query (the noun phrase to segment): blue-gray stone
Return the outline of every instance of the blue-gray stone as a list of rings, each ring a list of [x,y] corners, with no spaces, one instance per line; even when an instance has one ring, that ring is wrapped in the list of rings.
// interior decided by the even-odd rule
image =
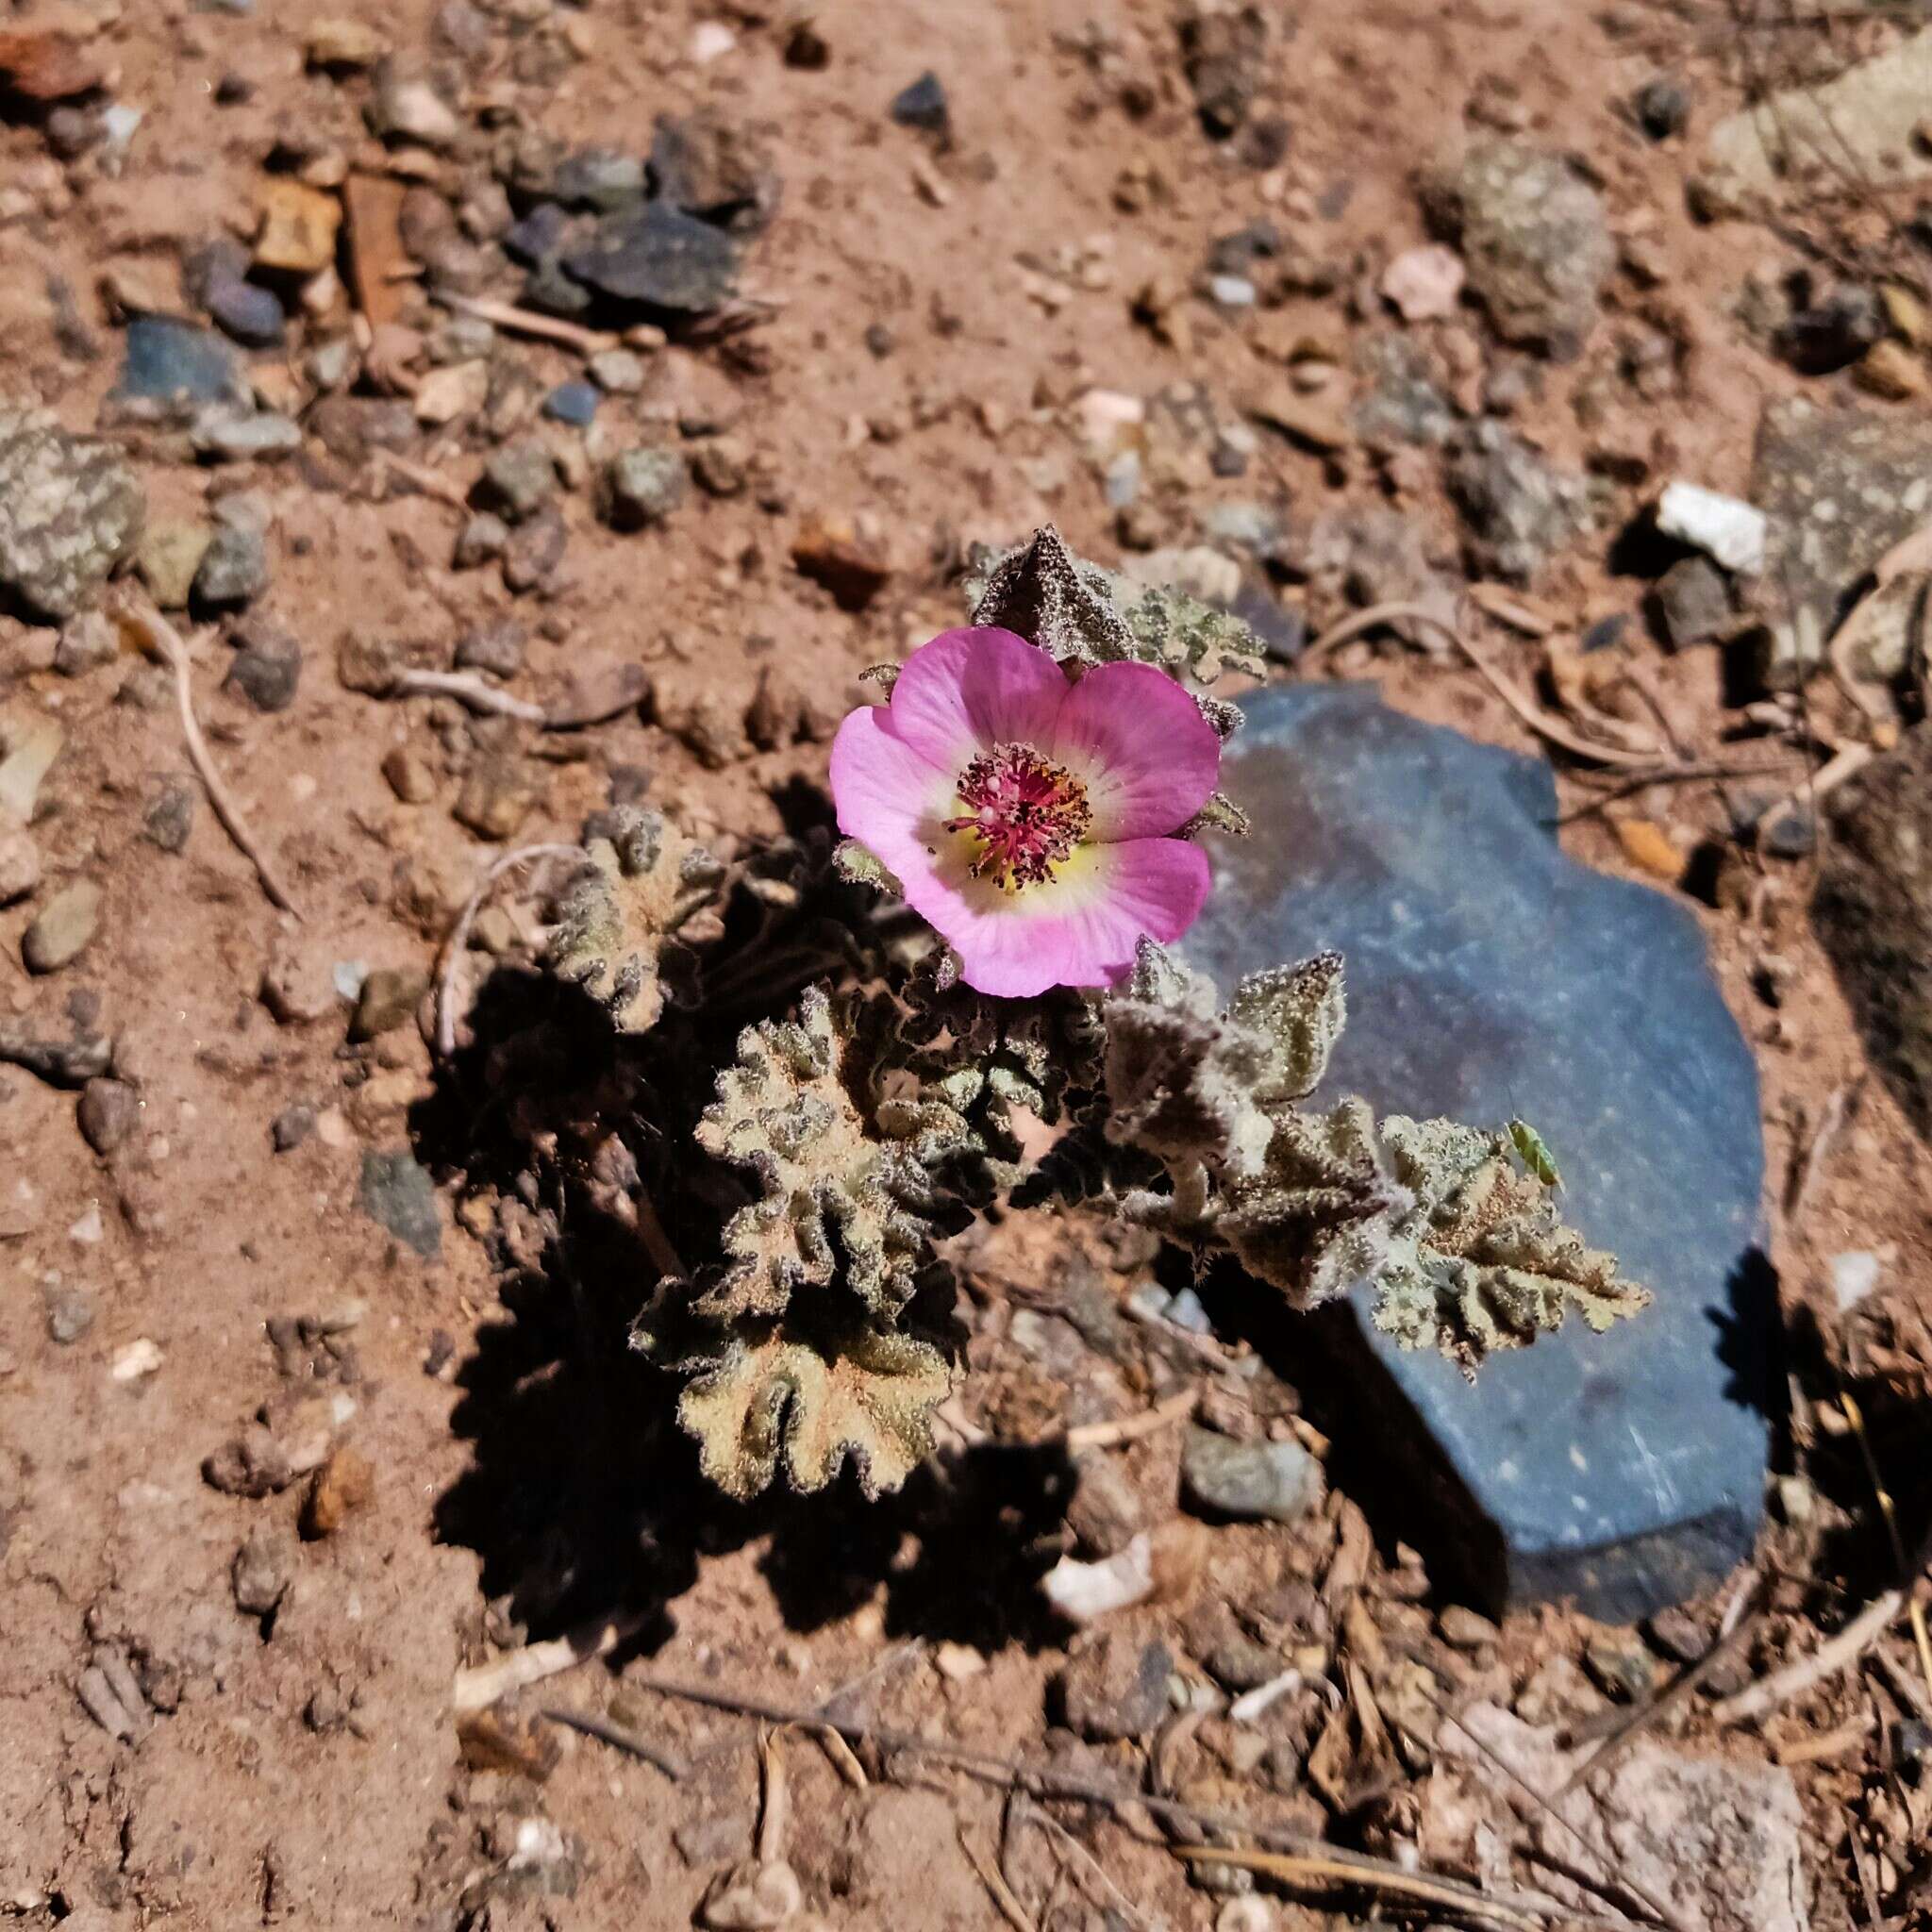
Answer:
[[[138,401],[177,406],[223,401],[246,394],[234,350],[215,333],[187,321],[163,315],[141,314],[131,318],[125,330],[124,366],[110,399],[120,402]]]
[[[586,426],[593,420],[603,392],[591,382],[573,379],[560,384],[548,394],[543,405],[543,412],[549,419],[578,426]]]
[[[571,277],[607,298],[676,315],[698,315],[717,309],[733,294],[738,264],[737,247],[722,230],[661,203],[651,203],[636,210],[604,218],[588,243],[565,255],[562,265]]]
[[[272,291],[254,283],[237,279],[220,281],[208,291],[206,302],[211,315],[220,327],[238,341],[249,347],[275,347],[283,341],[286,320],[282,306]]]
[[[1338,1448],[1394,1458],[1413,1515],[1399,1530],[1495,1606],[1572,1596],[1592,1616],[1629,1621],[1690,1596],[1747,1554],[1760,1515],[1777,1331],[1774,1281],[1759,1245],[1762,1154],[1757,1066],[1711,976],[1690,912],[1658,892],[1596,873],[1559,852],[1549,766],[1393,712],[1365,685],[1276,688],[1251,698],[1224,768],[1224,788],[1254,819],[1252,838],[1216,843],[1217,889],[1182,951],[1220,981],[1332,946],[1346,954],[1349,1018],[1324,1092],[1359,1091],[1379,1109],[1487,1124],[1521,1115],[1541,1131],[1563,1172],[1565,1218],[1656,1293],[1653,1307],[1601,1337],[1573,1316],[1558,1334],[1491,1358],[1473,1387],[1437,1353],[1402,1351],[1368,1323],[1367,1292],[1322,1324],[1346,1357]]]

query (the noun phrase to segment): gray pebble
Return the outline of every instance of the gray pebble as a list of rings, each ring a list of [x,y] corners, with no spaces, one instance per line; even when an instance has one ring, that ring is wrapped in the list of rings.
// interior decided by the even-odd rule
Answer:
[[[244,346],[265,348],[278,346],[284,339],[286,319],[281,304],[271,291],[244,280],[222,279],[208,290],[207,306],[210,316],[226,334]]]
[[[304,1103],[297,1103],[286,1108],[275,1118],[271,1129],[272,1145],[276,1153],[287,1153],[303,1144],[314,1131],[317,1120],[316,1108]]]
[[[506,680],[516,675],[523,666],[527,633],[523,625],[512,620],[505,620],[480,626],[465,635],[458,644],[455,662],[458,669],[479,670]]]
[[[367,1150],[363,1158],[358,1200],[364,1213],[425,1259],[437,1259],[441,1250],[441,1221],[437,1194],[429,1174],[407,1150],[389,1152]]]
[[[70,1345],[81,1340],[92,1326],[97,1309],[96,1300],[91,1290],[75,1287],[61,1290],[49,1296],[46,1307],[47,1332],[53,1341],[60,1345]]]
[[[115,1152],[127,1141],[140,1123],[141,1104],[134,1089],[121,1080],[104,1077],[91,1080],[83,1091],[75,1114],[81,1133],[96,1153],[105,1156]]]
[[[294,452],[302,443],[301,427],[290,418],[270,412],[240,414],[225,409],[210,409],[196,418],[190,436],[197,454],[218,460],[270,460]]]
[[[608,464],[602,482],[601,502],[606,518],[615,528],[637,529],[662,520],[684,502],[689,491],[690,471],[683,456],[674,449],[654,446],[635,449],[620,454]]]
[[[523,593],[540,587],[561,563],[567,541],[567,528],[556,508],[546,508],[514,529],[504,548],[502,569],[505,585],[514,593]]]
[[[457,569],[475,568],[502,555],[509,537],[509,527],[500,517],[489,512],[482,512],[471,517],[458,535],[452,560]]]
[[[240,526],[219,527],[205,551],[193,581],[193,599],[197,606],[212,610],[232,608],[251,603],[269,587],[269,563],[265,541],[258,530]]]
[[[485,505],[510,524],[522,524],[551,501],[557,491],[558,480],[555,459],[548,446],[537,438],[518,440],[492,454],[488,460],[478,492]]]
[[[256,1530],[239,1549],[231,1566],[232,1590],[237,1607],[245,1614],[265,1617],[278,1607],[291,1581],[290,1553],[284,1541],[266,1528]]]
[[[1319,1501],[1323,1488],[1321,1466],[1296,1441],[1239,1442],[1195,1425],[1186,1430],[1181,1457],[1182,1487],[1191,1504],[1200,1510],[1240,1520],[1298,1521]]]
[[[22,939],[22,957],[29,971],[37,974],[50,974],[68,966],[87,949],[98,933],[103,897],[101,886],[90,880],[78,880],[65,887],[49,899]]]

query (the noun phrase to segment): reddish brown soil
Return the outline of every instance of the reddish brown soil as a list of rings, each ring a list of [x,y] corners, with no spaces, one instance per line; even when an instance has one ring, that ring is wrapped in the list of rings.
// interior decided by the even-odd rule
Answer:
[[[117,701],[120,668],[70,683],[43,668],[50,632],[0,628],[0,696],[56,711],[68,739],[35,832],[49,874],[106,884],[103,935],[75,967],[36,981],[18,963],[31,905],[0,913],[0,1003],[51,1032],[93,1000],[140,1081],[141,1125],[111,1159],[89,1153],[69,1093],[0,1071],[0,1190],[32,1190],[32,1224],[0,1241],[0,1912],[102,1925],[453,1924],[466,1887],[504,1868],[521,1818],[551,1819],[569,1840],[555,1896],[510,1886],[477,1924],[683,1925],[718,1867],[748,1849],[758,1764],[750,1724],[628,1692],[627,1721],[697,1763],[687,1784],[570,1733],[547,1779],[466,1764],[449,1706],[453,1672],[522,1637],[488,1522],[528,1481],[557,1484],[559,1532],[594,1535],[598,1469],[582,1467],[570,1372],[499,1299],[499,1277],[447,1198],[441,1263],[398,1249],[355,1205],[362,1149],[403,1147],[432,1061],[413,1028],[345,1050],[342,1016],[279,1027],[256,994],[272,952],[423,968],[487,853],[450,816],[463,734],[425,704],[386,705],[337,683],[335,651],[350,636],[450,642],[509,602],[492,575],[446,569],[458,513],[422,494],[384,502],[299,461],[254,477],[276,506],[270,606],[308,654],[297,703],[269,718],[215,691],[225,645],[199,644],[197,684],[215,755],[294,889],[306,924],[276,915],[204,807],[178,859],[140,838],[146,787],[187,769],[173,709]],[[735,715],[768,665],[841,707],[858,671],[953,622],[958,599],[933,560],[1054,518],[1079,549],[1111,558],[1117,535],[1059,408],[1091,384],[1141,395],[1192,381],[1226,413],[1269,371],[1257,343],[1349,343],[1348,292],[1225,323],[1198,302],[1185,352],[1135,323],[1130,302],[1150,279],[1193,277],[1209,240],[1263,212],[1365,272],[1422,233],[1417,174],[1464,137],[1472,95],[1512,94],[1536,138],[1588,158],[1622,230],[1653,235],[1662,286],[1618,281],[1586,359],[1545,371],[1526,423],[1558,458],[1625,441],[1670,473],[1740,491],[1760,402],[1801,386],[1727,320],[1742,274],[1790,252],[1758,226],[1694,227],[1683,208],[1683,147],[1644,144],[1617,106],[1662,60],[1698,83],[1700,126],[1734,99],[1713,34],[1643,7],[1311,0],[1276,41],[1263,106],[1292,124],[1289,161],[1263,176],[1203,139],[1163,5],[1040,0],[824,0],[824,72],[786,66],[775,7],[734,12],[735,50],[701,68],[687,58],[698,8],[625,3],[561,16],[593,51],[549,87],[495,75],[499,105],[573,139],[641,148],[653,115],[709,102],[773,133],[786,197],[747,278],[776,308],[736,345],[663,350],[612,420],[707,416],[746,439],[774,481],[763,496],[696,500],[662,530],[613,536],[575,493],[565,580],[541,607],[521,691],[541,695],[583,649],[641,659],[672,721],[702,694]],[[1061,1651],[1028,1599],[974,1601],[1030,1535],[1023,1496],[943,1528],[848,1505],[735,1513],[652,1560],[672,1592],[644,1641],[651,1668],[808,1704],[916,1640],[874,1682],[880,1718],[1000,1752],[1039,1749]],[[0,171],[44,199],[0,233],[3,385],[90,427],[117,359],[94,285],[108,263],[173,277],[172,254],[239,221],[277,129],[299,125],[357,150],[360,87],[301,71],[302,8],[265,0],[251,16],[131,7],[97,43],[143,119],[126,169],[50,213],[60,174],[29,125],[0,135]],[[946,1777],[850,1790],[815,1745],[788,1736],[792,1862],[826,1923],[926,1930],[1000,1922],[956,1834],[997,1840],[998,1796]],[[1824,1257],[1849,1247],[1890,1257],[1859,1332],[1878,1391],[1923,1398],[1932,1284],[1932,1160],[1872,1081],[1777,1256],[1790,1305],[1829,1309]],[[1769,867],[1749,924],[1737,892],[1703,911],[1724,991],[1759,1049],[1774,1184],[1827,1094],[1865,1064],[1805,918],[1803,868]],[[200,1465],[280,1390],[266,1320],[361,1307],[343,1437],[375,1465],[374,1499],[325,1539],[298,1536],[302,1484],[258,1502],[216,1492]],[[631,720],[529,751],[542,798],[518,836],[568,839],[627,766],[699,833],[770,833],[778,785],[824,775],[811,743],[705,769],[671,730]],[[981,1307],[962,1412],[1000,1434],[1138,1410],[1147,1383],[1093,1360],[1067,1394],[1007,1348],[999,1295]],[[1173,542],[1214,497],[1280,499],[1298,516],[1386,492],[1366,458],[1324,462],[1270,438],[1246,478],[1190,477],[1156,506]],[[1334,1527],[1212,1530],[1185,1602],[1141,1614],[1169,1636],[1191,1607],[1326,1574]],[[791,570],[790,540],[809,512],[872,518],[896,569],[883,596],[855,618]],[[1524,730],[1466,669],[1359,646],[1329,668],[1376,673],[1393,703],[1513,745]],[[1667,402],[1619,395],[1610,425],[1581,431],[1569,403],[1641,318],[1685,323],[1696,345]],[[1872,1739],[1802,1770],[1824,1925],[1847,1924],[1844,1817],[1878,1775]],[[99,1644],[178,1672],[178,1701],[130,1746],[91,1720],[75,1689]],[[1172,1926],[1211,1924],[1216,1906],[1165,1852],[1068,1811],[1111,1879]],[[1712,655],[1640,649],[1684,739],[1712,750],[1724,720]],[[1586,540],[1537,589],[1566,630],[1636,602]],[[945,77],[957,142],[941,160],[882,110],[924,67]],[[258,1530],[276,1538],[292,1580],[266,1622],[234,1608],[231,1564]],[[1586,1634],[1557,1612],[1512,1622],[1493,1674],[1504,1690]],[[1722,802],[1701,785],[1629,801],[1689,845],[1724,834]],[[144,444],[139,466],[157,516],[198,507],[211,475]],[[1092,239],[1100,272],[1051,311],[1028,296],[1023,270]],[[105,350],[92,363],[63,355],[46,291],[63,277]],[[377,769],[393,745],[417,749],[439,775],[434,800],[401,806]],[[343,1],[406,48],[428,42],[425,0]],[[78,1284],[98,1297],[92,1328],[69,1346],[48,1337],[48,1297]],[[1124,1452],[1145,1497],[1173,1498],[1173,1436]],[[1058,1282],[1063,1255],[1002,1243],[985,1274]],[[1456,523],[1429,470],[1405,503],[1451,557]],[[269,1124],[302,1100],[335,1130],[275,1156]],[[614,1684],[594,1667],[529,1700],[604,1710]],[[1033,1910],[1065,1855],[1031,1833],[1016,1863]],[[1052,1925],[1100,1921],[1076,1862],[1053,1893]],[[1614,833],[1589,818],[1564,834],[1579,858],[1626,870]],[[1430,332],[1472,370],[1492,350],[1474,315]],[[612,1516],[608,1547],[551,1557],[620,1573],[636,1523]],[[1782,1739],[1860,1713],[1857,1699],[1802,1707]],[[724,1816],[742,1824],[686,1857],[672,1832]],[[1791,967],[1775,1012],[1751,988],[1767,952]],[[427,456],[467,488],[482,454],[459,441]],[[1137,214],[1113,200],[1130,165],[1162,184]],[[1496,633],[1491,650],[1525,684],[1537,652]],[[523,346],[546,386],[575,370],[563,351]],[[124,1382],[113,1365],[145,1338],[160,1366]],[[245,104],[209,105],[226,73],[255,84]],[[1321,1830],[1323,1807],[1305,1793],[1276,1810]],[[1284,1903],[1282,1925],[1355,1923]],[[1797,1620],[1760,1657],[1815,1641]]]

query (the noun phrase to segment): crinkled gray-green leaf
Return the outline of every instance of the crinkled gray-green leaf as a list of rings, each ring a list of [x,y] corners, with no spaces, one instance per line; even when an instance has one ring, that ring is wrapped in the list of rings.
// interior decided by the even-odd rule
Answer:
[[[936,1111],[879,1115],[872,1091],[872,1056],[844,1024],[822,988],[806,991],[797,1021],[758,1023],[741,1033],[736,1062],[718,1074],[718,1097],[700,1119],[695,1137],[708,1153],[752,1170],[760,1185],[758,1197],[734,1213],[724,1233],[726,1265],[693,1304],[700,1314],[717,1321],[779,1315],[801,1289],[823,1289],[837,1278],[878,1316],[894,1316],[910,1297],[942,1207],[929,1171],[948,1155],[945,1120]]]
[[[656,810],[625,810],[608,836],[593,839],[585,847],[590,862],[563,894],[549,947],[549,963],[558,976],[579,984],[608,1009],[617,1027],[627,1034],[646,1033],[663,1012],[666,969],[688,962],[691,949],[715,941],[724,931],[718,905],[725,867]]]
[[[1148,662],[1206,686],[1228,671],[1262,675],[1266,662],[1259,641],[1246,624],[1177,590],[1145,588],[1074,555],[1051,525],[1037,530],[1027,541],[1005,553],[976,552],[964,587],[974,624],[1007,628],[1038,643],[1058,661],[1096,664],[1126,660]],[[1216,706],[1208,713],[1225,737],[1235,716],[1226,706]]]

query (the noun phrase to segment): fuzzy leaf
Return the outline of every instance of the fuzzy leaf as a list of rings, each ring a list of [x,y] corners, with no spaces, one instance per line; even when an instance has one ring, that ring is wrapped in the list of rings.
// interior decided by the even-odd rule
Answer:
[[[1004,627],[1034,641],[1062,663],[1096,664],[1126,660],[1147,662],[1201,684],[1212,684],[1225,670],[1261,675],[1266,664],[1259,643],[1246,624],[1174,589],[1145,589],[1074,555],[1051,525],[1008,553],[977,555],[965,587],[974,624]],[[1233,724],[1227,708],[1219,707],[1214,720],[1224,737]]]
[[[842,839],[833,851],[832,864],[839,875],[849,883],[869,886],[895,897],[904,896],[899,879],[870,850],[854,839]]]
[[[1418,1122],[1395,1115],[1383,1122],[1382,1136],[1396,1174],[1416,1191],[1419,1206],[1383,1275],[1376,1324],[1409,1347],[1433,1342],[1468,1370],[1495,1349],[1526,1345],[1540,1332],[1555,1331],[1573,1308],[1599,1333],[1649,1305],[1648,1291],[1618,1279],[1616,1257],[1591,1248],[1559,1218],[1549,1191],[1535,1175],[1517,1172],[1507,1132],[1483,1133],[1445,1121]]]
[[[625,811],[609,838],[592,839],[586,847],[591,862],[563,896],[550,943],[549,963],[558,975],[579,984],[608,1009],[620,1032],[644,1033],[657,1024],[664,1004],[664,970],[679,953],[715,940],[723,930],[716,905],[725,874],[724,866],[656,811]]]
[[[808,1493],[826,1487],[850,1455],[868,1499],[898,1489],[932,1450],[931,1411],[949,1392],[953,1377],[943,1354],[924,1341],[857,1323],[815,1336],[784,1323],[764,1331],[734,1336],[721,1357],[688,1384],[679,1402],[679,1422],[699,1442],[703,1473],[728,1494],[745,1500],[768,1487],[782,1457],[791,1488]]]
[[[699,1312],[715,1320],[777,1315],[802,1287],[826,1288],[837,1274],[876,1314],[893,1316],[911,1296],[940,1208],[926,1166],[938,1154],[938,1120],[907,1121],[898,1139],[885,1138],[872,1116],[870,1058],[843,1024],[822,989],[807,990],[797,1022],[760,1022],[741,1033],[736,1062],[718,1075],[718,1097],[700,1119],[695,1137],[708,1154],[751,1169],[760,1182],[760,1197],[736,1211],[724,1231],[727,1265],[695,1303]]]

